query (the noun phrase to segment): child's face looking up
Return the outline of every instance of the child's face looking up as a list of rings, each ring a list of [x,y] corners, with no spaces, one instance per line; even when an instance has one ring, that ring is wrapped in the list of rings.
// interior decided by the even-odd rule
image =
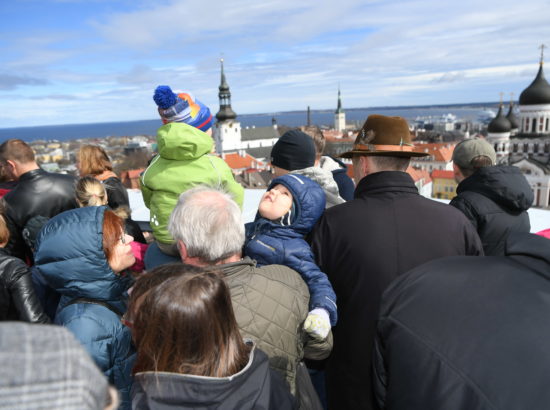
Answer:
[[[277,184],[263,195],[259,205],[259,212],[262,217],[272,220],[277,219],[285,215],[291,208],[293,199],[292,195],[286,187],[280,184]]]

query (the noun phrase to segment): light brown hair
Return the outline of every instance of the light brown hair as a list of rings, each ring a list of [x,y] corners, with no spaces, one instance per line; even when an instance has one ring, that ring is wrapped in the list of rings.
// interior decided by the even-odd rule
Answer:
[[[105,253],[107,261],[110,262],[113,254],[113,250],[120,240],[121,237],[124,233],[124,227],[123,220],[112,211],[107,209],[104,213],[103,228],[103,249]]]
[[[77,160],[80,171],[80,175],[84,176],[89,175],[98,175],[106,171],[113,171],[113,166],[105,150],[99,146],[91,145],[83,145],[78,152]]]
[[[233,311],[229,290],[220,274],[181,264],[172,264],[161,268],[173,271],[174,276],[144,292],[143,288],[136,294],[132,292],[129,310],[133,312],[132,332],[137,351],[137,357],[133,372],[158,371],[214,377],[227,377],[240,371],[247,364],[250,348],[242,340]],[[155,269],[149,274],[154,275]]]
[[[6,141],[0,145],[0,156],[3,161],[10,160],[14,160],[24,164],[35,161],[35,156],[33,151],[31,147],[23,141],[19,139],[11,139]]]
[[[306,126],[302,128],[304,133],[308,135],[313,139],[315,147],[316,153],[316,159],[319,159],[323,155],[326,143],[326,140],[321,130],[318,126]]]
[[[104,185],[98,180],[91,176],[84,176],[77,181],[75,192],[77,201],[81,207],[107,205],[107,194]]]
[[[6,209],[7,205],[4,199],[0,197],[0,245],[4,244],[5,245],[8,241],[10,236],[5,217]]]

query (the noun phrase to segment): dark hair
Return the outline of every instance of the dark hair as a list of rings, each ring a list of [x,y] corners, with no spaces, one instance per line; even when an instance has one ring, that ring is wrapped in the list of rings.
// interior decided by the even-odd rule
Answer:
[[[372,155],[374,156],[370,156],[372,162],[376,165],[378,169],[382,170],[395,171],[406,171],[410,163],[410,158],[406,157],[384,156],[378,156]]]
[[[35,161],[35,156],[33,151],[31,147],[23,141],[19,139],[11,139],[6,141],[0,145],[0,156],[3,161],[10,160],[15,160],[23,164]]]
[[[112,262],[111,261],[112,254],[115,247],[124,233],[124,225],[123,220],[112,211],[107,209],[104,213],[103,228],[103,248],[108,262]]]
[[[477,156],[473,158],[470,162],[470,168],[463,168],[459,166],[460,171],[465,178],[470,176],[474,174],[478,169],[486,167],[493,166],[492,158],[482,155],[481,156]]]
[[[233,311],[229,290],[219,274],[182,264],[170,264],[153,270],[138,281],[131,295],[129,310],[132,314],[132,335],[138,352],[133,372],[158,371],[214,377],[227,377],[240,371],[247,363],[250,349],[242,340]],[[164,276],[163,280],[152,277],[158,273]],[[148,290],[145,285],[153,285]]]
[[[102,174],[105,170],[112,171],[112,164],[106,152],[102,147],[94,145],[83,145],[78,152],[78,163],[81,176],[90,175],[97,175]]]

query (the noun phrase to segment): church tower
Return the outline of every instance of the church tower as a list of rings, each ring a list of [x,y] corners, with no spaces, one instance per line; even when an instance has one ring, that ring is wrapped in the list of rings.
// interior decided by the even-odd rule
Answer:
[[[346,122],[345,113],[343,109],[342,108],[341,96],[340,87],[338,89],[338,97],[337,108],[335,112],[334,119],[334,126],[335,130],[340,131],[344,131],[346,128]]]
[[[502,92],[501,97],[498,114],[496,116],[488,125],[488,133],[486,140],[493,145],[495,151],[498,164],[507,164],[509,159],[509,146],[512,127],[511,121],[507,117],[504,112],[504,108],[502,98]]]
[[[240,150],[241,142],[241,128],[240,123],[236,120],[237,114],[232,110],[231,103],[231,93],[224,72],[223,58],[220,59],[221,67],[221,79],[219,89],[219,100],[220,108],[216,116],[217,121],[213,128],[213,137],[216,144],[216,152],[221,155],[224,152]]]

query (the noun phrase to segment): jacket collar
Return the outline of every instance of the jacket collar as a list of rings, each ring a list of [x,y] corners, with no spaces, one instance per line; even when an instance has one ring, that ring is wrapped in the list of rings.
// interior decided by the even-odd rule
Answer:
[[[248,257],[245,257],[239,261],[215,266],[213,268],[217,268],[223,272],[227,276],[240,272],[244,269],[252,269],[257,266],[255,261]]]
[[[18,180],[20,182],[27,180],[30,180],[41,174],[43,174],[46,172],[40,168],[38,168],[33,170],[32,170],[25,173],[20,176]]]
[[[408,173],[399,171],[383,171],[371,174],[370,174],[361,179],[355,190],[354,198],[361,198],[368,195],[387,192],[404,192],[418,195],[418,191],[411,176]]]

